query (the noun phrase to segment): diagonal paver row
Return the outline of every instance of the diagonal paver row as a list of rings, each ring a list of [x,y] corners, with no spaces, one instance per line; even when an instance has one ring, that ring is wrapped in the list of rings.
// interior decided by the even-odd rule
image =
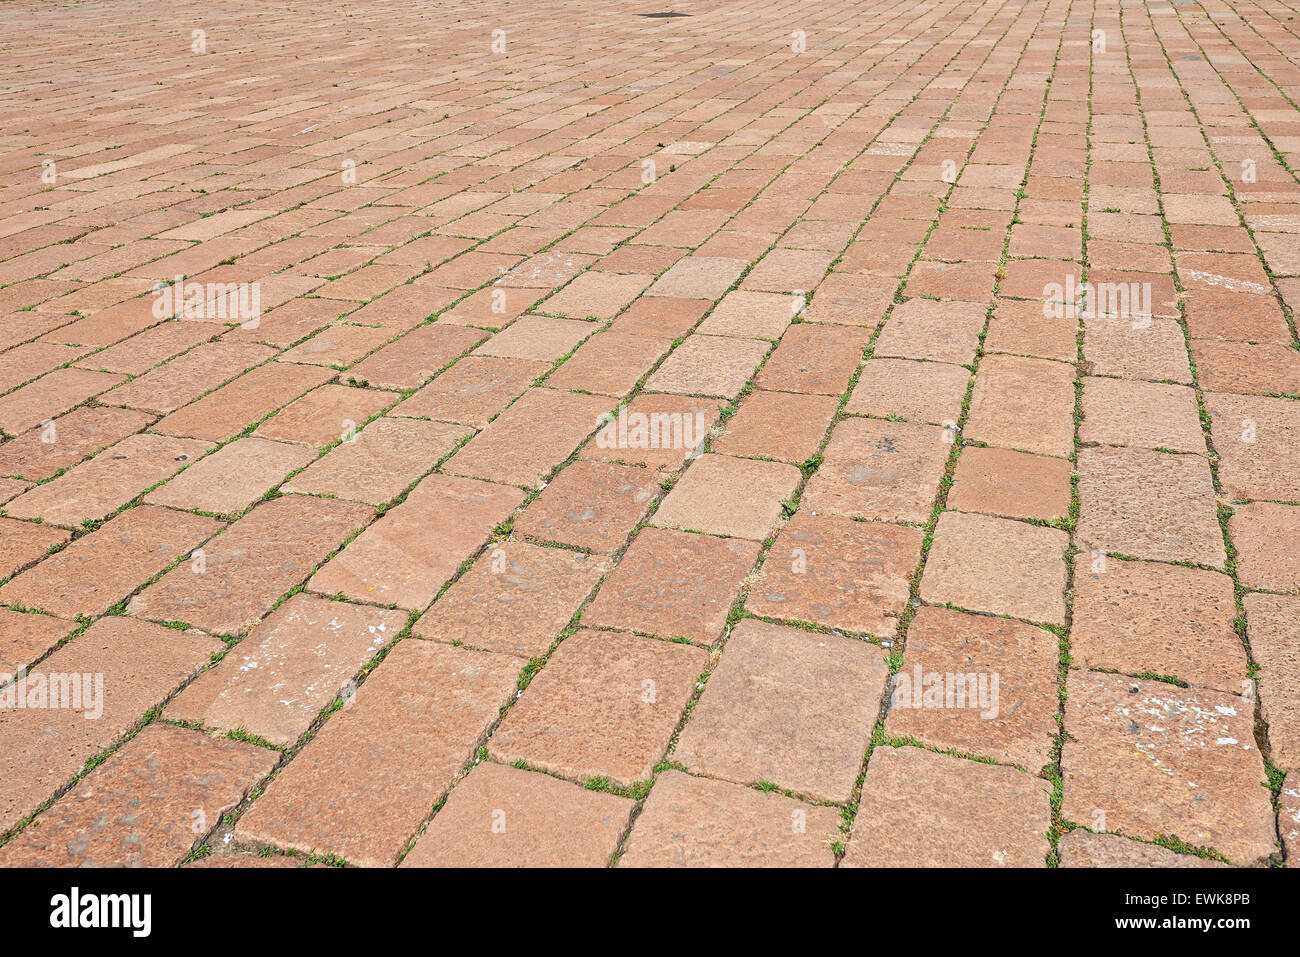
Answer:
[[[799,2],[771,10],[689,2],[658,18],[632,5],[455,3],[284,12],[199,5],[179,17],[150,0],[104,6],[9,6],[0,157],[0,677],[0,864],[495,866],[1216,866],[1289,862],[1300,849],[1300,110],[1300,11],[1281,2]]]

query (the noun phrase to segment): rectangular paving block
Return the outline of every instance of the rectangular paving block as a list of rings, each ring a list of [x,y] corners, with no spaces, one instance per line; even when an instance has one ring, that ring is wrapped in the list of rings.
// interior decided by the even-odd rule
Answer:
[[[231,514],[243,511],[257,502],[270,490],[276,487],[291,473],[309,464],[315,457],[313,450],[297,445],[250,436],[233,441],[195,463],[145,497],[147,503],[220,514]]]

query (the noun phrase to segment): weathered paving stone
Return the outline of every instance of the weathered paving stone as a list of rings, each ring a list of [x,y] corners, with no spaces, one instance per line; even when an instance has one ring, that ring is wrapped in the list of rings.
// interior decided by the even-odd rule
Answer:
[[[760,552],[760,543],[646,527],[638,534],[582,616],[583,624],[650,633],[665,638],[685,637],[708,645],[717,642],[722,636],[731,607]]]
[[[1260,670],[1257,683],[1263,718],[1268,727],[1272,762],[1282,769],[1300,768],[1300,598],[1257,594],[1248,594],[1243,600],[1252,655]]]
[[[174,867],[180,865],[206,832],[217,825],[276,764],[280,756],[272,750],[172,726],[153,724],[143,730],[0,850],[0,866],[121,867]]]
[[[735,290],[724,297],[699,327],[702,334],[769,339],[779,339],[790,324],[795,314],[792,297],[778,293]]]
[[[1065,797],[1061,816],[1073,822],[1100,822],[1109,831],[1149,840],[1162,836],[1218,851],[1234,863],[1247,864],[1261,860],[1274,852],[1274,822],[1263,762],[1255,746],[1252,707],[1237,696],[1112,675],[1072,672],[1068,680],[1064,727],[1067,736],[1062,756]]]
[[[767,781],[815,800],[847,802],[865,754],[888,675],[883,653],[877,645],[837,635],[813,633],[747,618],[735,627],[717,670],[713,673],[674,750],[673,759],[687,768],[747,785]]]
[[[570,456],[577,447],[601,425],[601,418],[610,412],[611,399],[538,388],[530,390],[451,458],[444,467],[447,472],[503,483],[532,487],[540,486],[552,470]]]
[[[646,389],[655,392],[734,398],[752,376],[769,348],[769,343],[760,340],[698,335],[690,336],[668,356],[646,382]]]
[[[969,418],[964,429],[965,436],[991,445],[1047,455],[1068,456],[1074,449],[1073,420],[1075,399],[1073,366],[1062,363],[1012,356],[992,355],[981,360],[972,396]]]
[[[477,347],[474,354],[545,362],[551,363],[572,351],[597,328],[591,323],[576,319],[567,319],[538,316],[524,316]]]
[[[48,483],[34,488],[6,504],[6,513],[17,518],[38,518],[53,524],[73,527],[87,520],[96,521],[104,519],[149,487],[173,475],[212,448],[207,442],[147,434],[130,436],[86,462]]]
[[[120,375],[69,368],[55,370],[0,398],[0,430],[9,435],[16,435],[64,413],[92,397],[107,390],[126,378]]]
[[[603,424],[581,450],[582,458],[642,466],[657,470],[676,470],[702,444],[719,415],[720,403],[715,399],[656,394],[643,394],[636,397]]]
[[[743,400],[736,415],[727,421],[723,431],[712,443],[712,450],[727,455],[800,463],[807,460],[816,453],[838,407],[838,398],[831,396],[809,395],[780,392],[756,391]]]
[[[630,818],[633,801],[610,794],[587,790],[547,775],[486,762],[475,767],[452,791],[445,804],[401,864],[407,867],[606,867]]]
[[[742,260],[714,257],[689,256],[676,263],[647,290],[647,295],[687,299],[720,299],[739,277],[748,264]]]
[[[1094,833],[1083,828],[1077,828],[1059,838],[1060,867],[1113,868],[1209,868],[1226,866],[1219,862],[1205,859],[1192,854],[1181,854],[1158,845],[1145,843],[1115,834]]]
[[[394,404],[399,398],[397,393],[327,384],[316,389],[296,400],[264,422],[257,430],[257,435],[268,439],[307,444],[320,447],[339,441],[350,441],[365,423]]]
[[[1226,558],[1209,466],[1203,456],[1177,455],[1139,449],[1101,447],[1081,449],[1078,458],[1080,513],[1076,537],[1080,547],[1163,561],[1190,561],[1220,569]]]
[[[525,497],[519,490],[474,480],[434,474],[423,479],[401,503],[360,534],[311,577],[307,587],[323,595],[341,594],[354,600],[391,604],[411,610],[426,608],[444,584],[455,574],[461,563],[486,542],[496,525],[506,519]],[[356,506],[368,517],[371,510]]]
[[[859,522],[837,516],[813,515],[801,509],[779,533],[746,600],[746,607],[755,614],[774,618],[815,623],[852,632],[867,633],[882,638],[892,636],[909,596],[909,578],[919,562],[923,533],[918,529],[875,522]]]
[[[419,387],[455,359],[467,352],[487,338],[487,333],[481,330],[437,324],[417,328],[381,348],[348,370],[347,376],[381,389],[410,389]]]
[[[942,428],[914,424],[860,419],[844,419],[835,425],[821,465],[807,484],[800,506],[811,511],[878,520],[924,522],[929,516],[951,447]]]
[[[1092,374],[1126,378],[1191,384],[1191,375],[1183,330],[1174,320],[1157,316],[1136,320],[1125,317],[1098,316],[1085,318],[1084,358],[1090,364]]]
[[[978,344],[978,336],[984,326],[986,306],[971,302],[941,302],[925,299],[910,299],[893,310],[876,342],[873,354],[880,357],[929,360],[960,365],[972,363]]]
[[[577,319],[611,319],[639,295],[653,281],[651,276],[633,274],[625,275],[591,272],[579,276],[561,291],[538,306],[538,311],[551,315],[567,316]]]
[[[275,610],[214,668],[204,673],[173,700],[164,714],[169,719],[227,731],[241,729],[281,747],[292,746],[325,706],[346,689],[356,673],[403,629],[406,619],[402,613],[297,594]]]
[[[220,514],[233,514],[250,507],[291,473],[304,467],[316,457],[312,450],[301,446],[251,436],[235,440],[203,458],[145,497],[145,503]]]
[[[24,613],[8,608],[0,608],[0,682],[5,682],[17,674],[19,669],[25,667],[50,650],[60,641],[77,628],[77,622],[67,621],[49,615]]]
[[[391,415],[425,418],[482,428],[511,402],[525,393],[536,379],[547,372],[551,365],[544,362],[487,357],[469,356],[459,361],[418,392],[398,404],[392,411]]]
[[[634,825],[619,867],[830,867],[835,862],[831,844],[840,838],[838,810],[830,807],[808,805],[780,794],[761,792],[739,785],[668,770],[660,775],[643,810]]]
[[[863,350],[869,339],[868,331],[854,327],[824,326],[811,323],[801,323],[788,329],[756,378],[757,387],[801,393],[838,396],[846,390],[851,377],[861,361]]]
[[[1050,846],[1046,835],[1051,825],[1050,787],[1047,782],[1009,767],[994,766],[910,747],[897,748],[876,746],[869,760],[858,811],[842,867],[1044,867]]]
[[[1194,392],[1183,386],[1090,377],[1083,379],[1083,420],[1079,428],[1080,442],[1205,454],[1206,448]]]
[[[1036,774],[1049,760],[1057,731],[1058,689],[1058,640],[1054,634],[1024,623],[931,607],[922,607],[909,626],[902,665],[891,686],[891,704],[885,724],[886,735],[914,739],[929,747],[975,755],[1016,765]]]
[[[605,563],[594,557],[560,548],[549,548],[508,540],[491,546],[475,563],[413,626],[414,635],[527,657],[544,655],[607,569]]]
[[[373,517],[373,510],[359,504],[285,495],[258,506],[205,545],[201,554],[181,563],[134,597],[128,605],[128,614],[156,621],[182,621],[216,634],[242,634],[255,624],[287,590],[302,582],[316,566]]]
[[[1300,500],[1300,404],[1286,399],[1206,393],[1204,398],[1211,420],[1211,431],[1215,450],[1219,457],[1218,473],[1225,492],[1235,500],[1259,499],[1283,501]]]
[[[27,678],[25,708],[0,708],[0,764],[4,771],[0,792],[0,831],[8,831],[70,781],[87,760],[114,744],[145,715],[209,662],[211,655],[225,648],[220,640],[194,632],[185,633],[123,617],[106,617],[91,625],[85,632],[47,657]],[[64,704],[77,704],[70,681],[75,678],[82,693],[80,709],[48,706],[52,676],[68,676],[58,699]],[[35,696],[45,687],[47,707],[32,707],[41,699]],[[53,739],[59,742],[57,749],[45,745]],[[97,714],[97,718],[88,721],[86,714]]]
[[[1064,624],[1066,613],[1064,599],[1066,576],[1064,553],[1070,539],[1065,531],[975,514],[946,512],[940,518],[921,582],[920,597],[924,602],[949,603],[969,610],[1016,617],[1051,624]]]
[[[1300,507],[1270,503],[1257,502],[1237,507],[1229,522],[1229,533],[1237,550],[1237,572],[1242,583],[1247,587],[1287,592],[1300,588]]]
[[[474,433],[467,427],[413,419],[380,417],[284,483],[282,491],[332,496],[379,505],[389,502],[429,471],[442,458],[454,450],[459,442]]]
[[[506,764],[522,760],[533,767],[578,780],[600,777],[624,787],[650,778],[655,764],[660,760],[708,661],[708,653],[695,647],[619,632],[583,630],[565,639],[534,678],[488,743],[491,754]]]
[[[792,465],[706,454],[695,461],[664,499],[652,520],[654,525],[762,541],[766,538],[783,514],[783,501],[791,499],[801,478],[801,472]]]
[[[41,425],[0,445],[0,475],[16,475],[32,481],[42,481],[146,427],[154,421],[154,416],[134,410],[89,407],[85,406],[51,420],[51,426]]]
[[[217,342],[204,344],[103,395],[103,403],[110,405],[119,405],[154,413],[167,413],[181,407],[247,370],[271,358],[276,354],[273,349],[248,343]]]
[[[514,525],[514,534],[539,541],[559,543],[608,554],[622,546],[659,491],[656,473],[650,469],[599,462],[576,461],[563,469],[541,494],[520,513]]]
[[[1245,693],[1248,673],[1246,655],[1233,623],[1236,613],[1232,581],[1226,574],[1165,564],[1096,557],[1084,553],[1077,556],[1074,572],[1074,612],[1070,650],[1076,666],[1135,675],[1151,674],[1173,677],[1197,686],[1238,694]]]
[[[897,417],[910,421],[955,427],[960,417],[971,374],[964,368],[950,364],[881,358],[868,360],[844,409],[847,413],[873,416],[878,418]]]
[[[624,396],[631,392],[638,382],[672,347],[672,339],[607,330],[590,338],[557,370],[547,378],[546,384],[555,389],[576,390],[618,397]]]
[[[179,557],[188,554],[225,526],[211,518],[181,513],[154,506],[143,505],[127,511],[19,575],[0,588],[0,601],[13,605],[40,609],[62,618],[95,617],[108,610]]]
[[[962,450],[946,503],[949,508],[960,511],[978,512],[1010,518],[1052,521],[1066,518],[1071,502],[1070,463],[1066,460],[995,448],[973,446]]]
[[[392,866],[499,716],[499,710],[514,693],[519,667],[519,659],[429,642],[402,640],[358,689],[348,705],[335,713],[239,820],[237,837],[301,850],[335,854],[357,866]]]
[[[20,569],[41,559],[52,549],[63,545],[69,541],[72,533],[68,530],[16,519],[0,517],[0,578],[8,578]]]

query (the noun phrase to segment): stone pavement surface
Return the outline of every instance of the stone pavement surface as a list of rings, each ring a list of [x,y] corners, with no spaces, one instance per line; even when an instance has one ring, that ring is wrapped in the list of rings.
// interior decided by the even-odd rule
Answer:
[[[1197,866],[1280,864],[1300,851],[1300,362],[1300,6],[1278,0],[894,0],[676,3],[500,2],[263,5],[14,1],[0,8],[0,590],[0,715],[0,865]]]

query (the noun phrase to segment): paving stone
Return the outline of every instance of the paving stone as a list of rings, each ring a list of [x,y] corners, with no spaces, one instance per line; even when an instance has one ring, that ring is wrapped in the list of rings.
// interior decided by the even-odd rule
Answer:
[[[235,440],[190,466],[174,478],[145,496],[145,503],[222,514],[233,514],[250,507],[291,473],[305,466],[316,457],[312,449],[253,436]]]
[[[459,442],[474,433],[466,427],[412,419],[380,417],[284,483],[283,491],[331,496],[379,505],[388,503],[424,475],[442,458],[454,450]]]
[[[42,614],[24,613],[8,608],[0,608],[0,682],[6,682],[45,653],[53,649],[56,644],[76,629],[77,623]]]
[[[1046,360],[997,355],[990,355],[981,360],[971,400],[970,413],[963,432],[966,437],[996,446],[1047,455],[1068,456],[1074,449],[1074,370],[1071,366]]]
[[[236,829],[237,838],[301,850],[336,854],[356,866],[392,866],[498,718],[500,708],[513,695],[519,669],[519,659],[429,642],[403,640],[357,690],[350,703],[334,715],[242,815]]]
[[[393,331],[386,328],[340,324],[329,327],[282,354],[283,360],[307,364],[337,368],[349,366],[359,361],[368,354],[384,345],[392,338]]]
[[[271,613],[216,666],[185,688],[169,705],[164,715],[169,719],[227,731],[241,729],[280,747],[291,747],[335,697],[350,690],[347,683],[406,626],[405,616],[399,612],[297,594]]]
[[[1070,539],[1066,532],[993,517],[957,512],[945,512],[939,519],[921,583],[920,597],[925,602],[948,603],[973,611],[1004,615],[1052,624],[1064,624],[1066,613],[1063,595],[1067,584],[1064,553]]]
[[[1052,821],[1048,783],[1009,767],[993,766],[911,747],[897,748],[881,746],[872,750],[858,811],[842,867],[1044,867],[1050,847],[1046,836]]]
[[[443,466],[447,472],[532,488],[542,485],[552,470],[566,460],[589,435],[596,431],[610,410],[611,402],[608,398],[538,388],[530,390],[462,448]]]
[[[97,617],[164,569],[174,560],[191,552],[223,527],[217,520],[146,505],[131,509],[18,575],[0,589],[0,600],[12,605],[40,609],[62,618]]]
[[[1020,622],[932,607],[921,607],[909,626],[902,665],[891,683],[891,704],[885,724],[886,735],[914,739],[931,748],[975,755],[1019,766],[1034,774],[1050,762],[1057,732],[1058,690],[1058,640],[1052,633]]]
[[[1252,708],[1237,696],[1106,674],[1072,672],[1068,680],[1064,728],[1067,735],[1062,757],[1065,798],[1060,814],[1068,821],[1099,822],[1109,831],[1147,840],[1162,836],[1217,850],[1234,863],[1254,863],[1274,853],[1275,823],[1262,760],[1254,744]]]
[[[1074,575],[1074,614],[1070,648],[1076,666],[1136,675],[1167,675],[1197,686],[1238,694],[1247,692],[1248,662],[1234,624],[1236,611],[1231,578],[1215,572],[1151,562],[1137,562],[1089,555],[1085,552],[1077,557]]]
[[[181,563],[134,597],[128,605],[128,614],[156,621],[182,621],[216,634],[242,634],[255,624],[286,591],[305,580],[315,567],[373,517],[373,511],[363,505],[297,496],[283,496],[257,506],[202,548],[202,555]]]
[[[1103,316],[1085,318],[1084,358],[1091,366],[1086,371],[1099,375],[1190,384],[1192,380],[1183,331],[1176,321],[1160,317],[1134,320],[1129,318]]]
[[[596,462],[577,461],[564,468],[539,496],[520,513],[514,525],[514,535],[589,549],[594,552],[608,554],[622,546],[659,491],[655,473],[647,469]]]
[[[307,587],[322,595],[342,594],[355,600],[396,605],[409,610],[425,609],[466,558],[472,556],[488,539],[496,525],[506,520],[525,497],[520,490],[474,480],[432,473],[420,482],[403,502],[366,529],[312,575]],[[371,510],[358,507],[368,518]]]
[[[606,564],[597,558],[565,549],[542,547],[510,540],[492,545],[413,625],[414,635],[529,658],[544,655],[607,570]]]
[[[367,421],[393,405],[399,398],[397,393],[328,384],[315,389],[294,401],[261,424],[255,434],[269,439],[307,444],[320,447],[336,442],[350,440]]]
[[[475,354],[546,362],[551,363],[575,349],[596,327],[591,323],[575,319],[565,319],[537,316],[524,316],[482,344],[475,350]]]
[[[779,533],[746,600],[746,607],[756,614],[774,618],[815,623],[834,628],[884,638],[892,636],[909,597],[909,580],[920,559],[922,533],[917,529],[874,522],[859,522],[838,516],[816,515],[801,509]]]
[[[873,354],[878,357],[922,359],[961,365],[973,362],[978,345],[978,337],[985,324],[986,306],[972,302],[941,302],[925,299],[910,299],[894,309],[876,341]]]
[[[1072,317],[1057,318],[1044,312],[1050,312],[1041,302],[998,299],[984,343],[985,351],[991,353],[1003,353],[1069,362],[1075,361],[1077,350],[1077,320]]]
[[[1252,503],[1237,507],[1229,522],[1229,534],[1238,552],[1236,564],[1239,579],[1245,587],[1287,592],[1300,588],[1300,507],[1268,503]]]
[[[1124,448],[1084,448],[1078,455],[1080,517],[1075,539],[1082,547],[1147,559],[1191,562],[1221,568],[1226,559],[1208,462],[1203,457]]]
[[[1253,397],[1206,393],[1203,399],[1211,420],[1211,433],[1215,451],[1219,457],[1218,473],[1225,492],[1234,500],[1257,499],[1292,501],[1300,499],[1300,405],[1282,398]]]
[[[192,403],[168,415],[155,425],[156,430],[164,434],[219,441],[226,441],[334,376],[333,370],[291,363],[268,363],[249,372]]]
[[[544,774],[487,763],[478,765],[452,791],[446,802],[403,862],[403,867],[606,867],[628,823],[634,802],[614,795],[587,790]]]
[[[487,338],[487,332],[436,323],[412,330],[391,343],[384,346],[348,370],[348,377],[381,389],[409,389],[419,387],[451,362]]]
[[[713,303],[708,299],[698,299],[642,296],[615,319],[608,329],[626,334],[673,338],[684,335],[692,329]]]
[[[534,381],[547,372],[549,365],[543,362],[470,356],[461,360],[418,392],[401,402],[391,410],[391,415],[426,418],[482,428],[512,401],[523,395]]]
[[[682,299],[720,299],[739,277],[748,264],[742,260],[713,257],[689,256],[676,263],[647,290],[648,296],[661,296]]]
[[[851,327],[824,326],[811,323],[801,323],[788,329],[775,350],[757,376],[757,387],[792,392],[839,396],[847,389],[850,379],[858,367],[869,338],[867,330]]]
[[[119,867],[178,867],[207,832],[216,826],[276,764],[280,756],[274,751],[242,742],[209,737],[194,731],[155,723],[144,729],[0,850],[0,866]]]
[[[642,393],[634,398],[611,419],[607,420],[580,452],[584,458],[641,466],[661,471],[673,471],[680,467],[705,440],[714,422],[719,418],[721,403],[716,399]]]
[[[1070,463],[1065,460],[1002,449],[973,446],[964,449],[960,455],[946,504],[949,508],[960,511],[978,512],[1010,518],[1051,521],[1066,518],[1071,502]]]
[[[780,338],[790,324],[796,313],[796,300],[789,295],[744,289],[729,292],[699,326],[698,332],[710,335],[745,337],[775,340]]]
[[[1259,667],[1258,686],[1262,717],[1268,728],[1272,764],[1287,770],[1300,767],[1300,651],[1300,598],[1252,593],[1243,598],[1252,656]]]
[[[1195,394],[1189,387],[1093,377],[1085,377],[1083,381],[1082,411],[1083,419],[1079,426],[1079,440],[1083,442],[1205,454],[1206,449]]]
[[[673,351],[647,380],[645,388],[651,391],[703,396],[715,396],[731,399],[737,395],[752,376],[768,350],[769,344],[761,340],[739,339],[715,336],[691,335]]]
[[[1113,868],[1210,868],[1226,866],[1219,862],[1205,859],[1192,854],[1181,854],[1157,845],[1145,843],[1115,834],[1097,834],[1079,827],[1059,838],[1060,867]]]
[[[760,552],[760,543],[646,527],[638,534],[582,616],[584,625],[618,628],[653,634],[666,638],[685,637],[704,644],[715,644],[722,636],[732,605]]]
[[[82,770],[86,761],[116,743],[151,709],[163,701],[209,661],[211,655],[225,648],[220,640],[194,632],[183,633],[157,625],[121,617],[106,617],[93,624],[82,634],[50,655],[26,678],[27,707],[0,708],[0,761],[5,771],[0,789],[0,831],[8,831],[50,798]],[[33,707],[42,688],[49,688],[55,675],[68,677],[59,700],[62,705],[77,705],[74,689],[81,691],[81,707],[48,707]],[[57,749],[45,745],[51,739],[59,742]]]
[[[911,361],[895,359],[871,359],[863,366],[861,374],[845,407],[846,412],[883,418],[896,417],[906,420],[955,427],[960,417],[971,375],[965,368],[944,363]]]
[[[129,436],[95,457],[48,483],[34,488],[7,503],[6,514],[20,518],[38,518],[50,523],[72,527],[86,521],[103,520],[151,486],[171,476],[212,448],[210,443],[145,433]]]
[[[889,671],[880,647],[859,640],[745,619],[735,627],[724,654],[678,741],[672,758],[687,768],[739,783],[754,784],[767,781],[815,800],[848,802],[868,744]]]
[[[756,391],[742,400],[737,414],[727,421],[722,432],[712,443],[712,450],[723,454],[753,458],[773,459],[784,462],[802,463],[816,454],[838,408],[838,398],[827,395],[809,395],[781,392]]]
[[[655,525],[727,536],[760,540],[765,539],[783,515],[783,503],[792,497],[801,479],[801,472],[793,465],[744,459],[706,453],[695,461],[664,499],[652,520]]]
[[[1281,791],[1278,797],[1278,832],[1283,844],[1285,860],[1289,865],[1300,858],[1300,773],[1290,771],[1285,777]]]
[[[71,539],[71,532],[46,525],[0,517],[0,578],[8,578],[20,569],[43,558],[51,549],[65,544]]]
[[[567,316],[577,319],[611,319],[642,293],[654,279],[650,276],[634,274],[616,275],[608,273],[589,272],[581,275],[557,294],[545,300],[537,307],[537,311],[551,315]]]
[[[0,445],[0,475],[16,475],[32,481],[42,481],[148,426],[155,420],[153,415],[131,410],[85,406],[51,420],[50,425],[41,425]]]
[[[1260,394],[1300,394],[1300,353],[1288,343],[1249,343],[1203,340],[1194,340],[1192,344],[1193,359],[1197,366],[1199,382],[1204,389],[1217,392]]]
[[[831,844],[839,838],[838,814],[835,808],[809,805],[780,794],[759,792],[743,786],[669,770],[660,775],[643,810],[638,817],[619,863],[620,867],[832,867],[834,860]]]
[[[558,389],[576,390],[620,397],[629,394],[639,381],[672,348],[672,339],[629,334],[610,330],[591,337],[558,369],[547,378],[547,386]]]
[[[625,786],[650,775],[695,688],[695,679],[707,664],[707,653],[685,645],[620,633],[580,630],[563,642],[492,740],[493,754],[505,761],[525,760],[531,765],[573,778],[606,777]]]
[[[807,484],[800,507],[816,512],[877,520],[923,522],[929,517],[950,449],[942,429],[921,425],[861,419],[844,419],[835,425],[824,453],[824,460]]]

